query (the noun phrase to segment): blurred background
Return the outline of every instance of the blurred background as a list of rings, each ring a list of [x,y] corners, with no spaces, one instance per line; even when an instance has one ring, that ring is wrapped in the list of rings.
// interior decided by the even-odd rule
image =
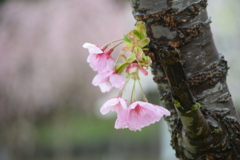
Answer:
[[[114,130],[114,123],[117,115],[113,114],[105,116],[100,115],[99,109],[106,100],[117,95],[117,91],[113,91],[108,94],[102,94],[99,88],[92,86],[91,82],[95,74],[88,65],[86,61],[89,52],[81,47],[85,41],[101,46],[113,40],[119,39],[124,34],[134,27],[135,21],[132,16],[129,2],[125,0],[33,0],[0,0],[0,7],[0,160],[147,160],[175,160],[175,154],[170,145],[170,136],[164,121],[155,124],[136,132],[126,130]],[[239,0],[226,1],[222,0],[209,0],[208,12],[213,21],[211,24],[214,38],[219,52],[223,54],[228,61],[230,67],[228,79],[228,84],[236,107],[240,106],[239,91],[240,91],[239,76],[240,58],[238,57],[240,48],[240,33],[239,29],[240,23],[240,4]],[[150,75],[144,79],[144,86],[151,103],[160,104],[157,89]]]

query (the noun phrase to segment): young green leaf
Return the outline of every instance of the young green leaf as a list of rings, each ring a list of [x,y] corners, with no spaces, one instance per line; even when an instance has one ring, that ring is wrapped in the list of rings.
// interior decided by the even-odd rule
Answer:
[[[132,41],[127,37],[128,36],[124,34],[123,37],[123,41],[127,44],[132,44]]]
[[[149,44],[150,40],[148,37],[145,38],[139,41],[137,45],[141,48],[142,48]]]
[[[116,73],[120,73],[120,74],[125,70],[129,63],[125,62],[124,63],[120,63],[120,64],[116,69]]]
[[[147,35],[146,32],[146,28],[144,24],[144,22],[140,21],[136,24],[136,29],[139,33],[139,35],[140,39],[144,39]]]

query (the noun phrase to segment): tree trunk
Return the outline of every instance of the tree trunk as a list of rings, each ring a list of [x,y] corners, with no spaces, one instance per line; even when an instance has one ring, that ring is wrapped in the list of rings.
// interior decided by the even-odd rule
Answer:
[[[171,145],[176,152],[176,156],[180,159],[187,160],[200,160],[204,159],[211,160],[236,160],[240,159],[240,127],[239,118],[234,107],[226,82],[226,77],[228,69],[227,63],[222,55],[219,55],[214,44],[210,28],[210,19],[208,18],[206,8],[207,4],[207,0],[130,0],[133,10],[133,14],[136,20],[145,22],[148,36],[151,40],[149,46],[150,50],[149,55],[153,62],[152,67],[152,71],[154,75],[154,81],[157,83],[161,99],[165,107],[171,111],[171,116],[166,118],[171,134]]]

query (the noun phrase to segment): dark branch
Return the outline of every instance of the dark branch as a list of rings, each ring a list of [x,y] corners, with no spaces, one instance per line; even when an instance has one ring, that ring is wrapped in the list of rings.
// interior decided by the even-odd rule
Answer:
[[[238,117],[234,108],[231,97],[226,84],[227,64],[223,57],[217,53],[213,40],[209,24],[210,22],[206,12],[207,0],[130,0],[133,8],[133,14],[136,20],[146,22],[147,33],[151,40],[149,47],[151,51],[148,55],[152,58],[153,66],[154,81],[158,84],[158,88],[165,107],[171,111],[171,116],[165,119],[169,122],[170,130],[172,134],[172,146],[176,151],[177,157],[184,159],[217,159],[222,156],[223,159],[237,159],[240,155],[240,127]],[[234,141],[227,138],[229,136],[234,138]]]

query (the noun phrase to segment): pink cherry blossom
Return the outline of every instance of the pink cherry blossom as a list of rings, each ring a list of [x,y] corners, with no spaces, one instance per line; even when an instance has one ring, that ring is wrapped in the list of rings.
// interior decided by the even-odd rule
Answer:
[[[136,101],[129,106],[128,119],[127,117],[128,127],[129,129],[134,131],[139,130],[144,127],[154,123],[158,121],[162,118],[163,115],[170,115],[170,112],[166,109],[162,107],[149,103],[146,102]]]
[[[107,69],[112,69],[114,65],[114,59],[109,55],[111,54],[113,50],[111,49],[107,51],[105,51],[102,49],[93,44],[88,43],[84,43],[83,46],[83,48],[87,48],[90,54],[89,55],[87,59],[87,61],[92,69],[93,68],[94,72],[95,71],[101,72]]]
[[[126,110],[127,109],[127,105],[125,100],[123,98],[119,97],[115,97],[108,100],[108,101],[104,103],[100,110],[101,114],[105,115],[106,114],[110,111],[113,111],[118,112],[124,109]]]
[[[123,98],[119,97],[114,97],[116,98],[111,98],[111,99],[104,103],[100,110],[100,111],[103,115],[107,114],[110,110],[113,111],[117,112],[118,116],[118,117],[115,123],[115,128],[118,129],[122,128],[126,128],[128,127],[127,124],[127,117],[128,113],[126,101]]]
[[[111,70],[107,70],[102,72],[101,72],[96,75],[93,80],[92,83],[95,86],[99,86],[101,90],[104,94],[104,92],[109,92],[113,87],[118,88],[122,88],[125,82],[125,81],[121,74],[114,73],[116,72]]]

